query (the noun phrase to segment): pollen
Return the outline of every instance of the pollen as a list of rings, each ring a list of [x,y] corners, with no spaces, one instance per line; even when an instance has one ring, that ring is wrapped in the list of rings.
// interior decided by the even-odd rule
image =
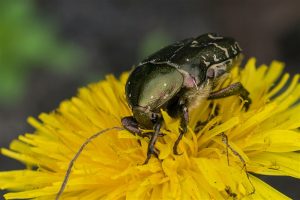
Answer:
[[[133,135],[127,131],[115,129],[108,131],[96,138],[84,148],[71,170],[70,176],[60,199],[68,200],[79,199],[97,200],[102,199],[126,199],[130,200],[143,199],[263,199],[291,199],[259,179],[257,175],[276,176],[289,176],[300,180],[300,103],[300,91],[299,74],[292,77],[283,71],[283,63],[275,61],[269,65],[256,66],[255,59],[250,59],[244,67],[234,66],[229,77],[220,87],[225,87],[236,82],[241,82],[249,92],[252,103],[247,111],[243,106],[245,102],[236,96],[215,100],[205,100],[191,112],[187,131],[178,147],[178,151],[182,155],[174,155],[172,148],[180,132],[180,120],[172,117],[162,110],[164,125],[161,130],[163,136],[159,137],[155,145],[159,158],[153,156],[147,164],[143,165],[147,152],[149,138]],[[121,118],[133,115],[127,104],[124,93],[125,84],[129,73],[125,73],[118,79],[111,75],[107,76],[105,80],[92,84],[80,89],[78,95],[62,103],[54,112],[40,114],[37,119],[30,117],[27,122],[36,130],[32,133],[26,133],[13,140],[9,148],[1,148],[1,154],[25,164],[24,169],[0,172],[0,188],[5,191],[4,199],[54,199],[60,189],[70,162],[82,144],[92,135],[108,128],[121,126]],[[151,134],[151,130],[144,130],[146,134]]]

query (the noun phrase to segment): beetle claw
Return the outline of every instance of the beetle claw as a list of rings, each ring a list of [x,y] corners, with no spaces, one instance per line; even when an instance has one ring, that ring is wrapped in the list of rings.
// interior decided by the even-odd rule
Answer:
[[[148,164],[149,161],[151,157],[151,154],[149,157],[148,154],[146,159],[142,165],[144,165]]]
[[[159,158],[159,150],[155,148],[151,149],[153,148],[149,148],[147,153],[147,157],[143,164],[144,165],[148,163],[151,157],[151,155],[153,155],[157,158]]]
[[[182,155],[184,153],[178,153],[177,148],[178,145],[175,146],[174,144],[173,149],[173,154],[176,155]]]
[[[178,150],[179,141],[180,142],[183,136],[183,132],[182,134],[181,132],[174,144],[173,149],[173,154],[176,155],[181,155],[184,153],[178,153],[177,149]]]

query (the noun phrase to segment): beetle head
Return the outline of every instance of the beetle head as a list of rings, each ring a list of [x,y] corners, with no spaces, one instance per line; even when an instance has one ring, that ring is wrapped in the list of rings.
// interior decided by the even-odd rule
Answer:
[[[132,108],[133,115],[136,120],[141,127],[144,128],[153,128],[154,124],[156,123],[159,118],[161,118],[161,114],[159,113],[150,111],[150,107],[144,107],[136,106]]]

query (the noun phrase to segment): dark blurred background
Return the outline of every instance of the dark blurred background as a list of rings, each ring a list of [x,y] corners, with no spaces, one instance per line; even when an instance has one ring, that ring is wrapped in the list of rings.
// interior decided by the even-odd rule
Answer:
[[[227,36],[231,36],[238,40],[244,51],[246,59],[253,56],[257,58],[258,65],[264,63],[268,64],[275,59],[285,62],[287,66],[286,70],[292,73],[300,73],[300,1],[262,0],[258,1],[248,0],[240,1],[236,0],[226,1],[217,0],[205,1],[187,1],[155,0],[149,1],[127,0],[107,0],[97,1],[63,0],[33,1],[1,0],[0,5],[0,147],[8,147],[10,141],[20,134],[34,131],[26,122],[28,116],[37,117],[40,112],[48,112],[56,108],[61,101],[75,95],[79,87],[91,82],[103,79],[105,74],[112,73],[119,75],[123,71],[129,70],[131,66],[150,53],[171,42],[209,32],[216,32]],[[269,183],[295,199],[300,196],[299,181],[291,178],[265,178]],[[24,166],[13,160],[0,156],[0,170],[17,169]]]

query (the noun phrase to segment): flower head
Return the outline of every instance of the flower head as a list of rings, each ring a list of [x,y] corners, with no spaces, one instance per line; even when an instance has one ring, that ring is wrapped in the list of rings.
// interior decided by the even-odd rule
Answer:
[[[147,165],[142,165],[146,157],[149,139],[136,136],[124,130],[110,130],[95,138],[85,146],[72,168],[65,190],[62,194],[63,199],[217,199],[238,198],[253,199],[289,199],[284,195],[254,176],[258,174],[274,176],[288,176],[300,178],[300,139],[299,129],[300,125],[300,105],[296,104],[300,97],[299,75],[294,76],[288,85],[289,74],[285,74],[280,78],[284,64],[273,61],[269,67],[263,65],[255,68],[255,59],[250,59],[244,69],[234,67],[228,80],[222,83],[221,87],[240,81],[250,93],[252,103],[249,110],[245,111],[243,100],[236,96],[215,100],[208,100],[191,112],[188,130],[178,147],[182,155],[174,155],[172,149],[179,134],[180,121],[170,117],[163,110],[164,126],[162,130],[164,136],[159,138],[156,144],[159,154],[158,158],[152,157]],[[102,130],[113,127],[121,127],[121,117],[132,115],[125,100],[124,87],[128,74],[124,73],[119,80],[109,75],[106,80],[80,89],[78,96],[62,103],[57,110],[49,114],[42,113],[37,120],[29,117],[29,123],[37,130],[32,134],[22,135],[11,143],[10,149],[1,149],[3,154],[24,163],[28,169],[0,172],[0,188],[12,191],[4,195],[6,199],[29,199],[33,198],[54,199],[60,188],[70,162],[82,144],[92,135]]]

